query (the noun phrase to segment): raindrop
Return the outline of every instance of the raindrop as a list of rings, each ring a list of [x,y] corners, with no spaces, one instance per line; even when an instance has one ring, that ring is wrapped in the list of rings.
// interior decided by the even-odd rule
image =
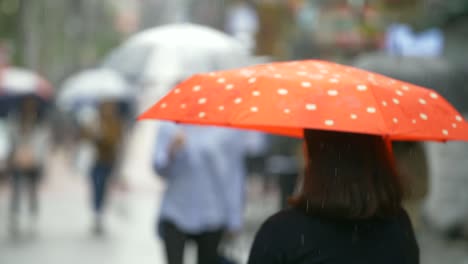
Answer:
[[[431,98],[436,99],[438,98],[438,95],[436,93],[432,92],[431,91],[430,96]]]
[[[217,81],[219,83],[225,83],[226,79],[225,81],[225,78],[218,78]]]
[[[205,112],[201,112],[198,114],[199,118],[203,118],[207,115],[206,114]]]
[[[233,84],[230,84],[226,85],[225,89],[227,90],[231,90],[235,87],[234,86]]]
[[[398,90],[396,90],[396,94],[399,96],[403,96],[404,95],[402,91]]]
[[[424,105],[425,104],[427,103],[425,99],[421,98],[419,99],[419,103]]]
[[[236,98],[234,101],[235,104],[240,104],[242,102],[242,98]]]
[[[351,114],[350,117],[350,118],[355,120],[356,119],[359,117],[355,114]]]
[[[311,83],[309,82],[303,82],[302,81],[301,86],[306,88],[311,87]]]
[[[406,91],[410,90],[409,89],[409,87],[405,85],[404,84],[401,88]]]
[[[458,122],[462,122],[463,118],[460,116],[458,115],[455,117]]]
[[[444,135],[448,135],[449,134],[448,130],[444,129],[443,128],[442,132]]]
[[[391,100],[395,103],[393,104],[399,104],[400,102],[398,99],[394,98]]]
[[[201,90],[201,86],[199,85],[194,86],[192,89],[195,93],[196,92]]]
[[[426,114],[422,113],[421,112],[420,117],[422,120],[428,120],[428,116]]]
[[[250,108],[251,112],[258,112],[258,107],[254,107],[256,106]]]
[[[249,79],[248,82],[248,83],[252,84],[256,82],[256,78],[254,77],[253,77]]]
[[[260,94],[260,91],[253,91],[252,94],[254,96],[260,96],[261,92]]]

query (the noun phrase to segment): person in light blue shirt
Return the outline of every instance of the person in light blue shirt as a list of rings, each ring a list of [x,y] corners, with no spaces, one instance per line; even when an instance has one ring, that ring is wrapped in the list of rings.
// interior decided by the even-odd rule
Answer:
[[[226,128],[190,125],[180,125],[162,121],[157,136],[153,162],[154,168],[159,175],[166,179],[167,187],[163,199],[158,224],[158,229],[165,243],[168,263],[173,264],[182,263],[185,242],[190,239],[196,241],[198,248],[198,264],[219,263],[217,251],[218,246],[224,233],[238,231],[242,225],[244,198],[244,180],[245,176],[244,159],[247,144],[242,140],[244,132]]]

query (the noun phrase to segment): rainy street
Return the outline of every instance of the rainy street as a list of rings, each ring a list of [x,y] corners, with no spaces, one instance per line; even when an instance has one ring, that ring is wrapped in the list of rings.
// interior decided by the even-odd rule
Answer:
[[[0,263],[28,264],[38,260],[48,264],[71,263],[113,263],[117,264],[142,263],[165,263],[163,245],[154,235],[154,223],[163,189],[163,183],[156,180],[152,181],[144,180],[134,183],[132,189],[122,197],[114,196],[109,208],[108,231],[104,237],[97,238],[93,236],[90,229],[91,225],[86,184],[88,184],[85,178],[79,175],[69,175],[62,177],[67,170],[61,166],[60,154],[52,157],[50,173],[42,189],[41,199],[43,206],[41,216],[38,223],[38,232],[34,234],[27,233],[20,237],[14,238],[8,234],[5,222],[0,228]],[[248,185],[248,200],[245,217],[246,225],[245,230],[238,236],[227,252],[235,256],[241,263],[245,263],[254,234],[263,220],[277,210],[278,192],[273,190],[261,196],[262,188],[260,183],[254,179]],[[421,250],[421,263],[430,264],[450,263],[455,264],[468,264],[468,242],[447,242],[421,228],[417,232]],[[5,217],[8,206],[6,202],[7,190],[3,187],[0,191],[0,216]],[[187,249],[187,264],[195,264],[192,257],[195,253],[193,246]]]
[[[252,264],[343,263],[468,264],[468,0],[71,0],[0,0],[0,264],[101,264]]]

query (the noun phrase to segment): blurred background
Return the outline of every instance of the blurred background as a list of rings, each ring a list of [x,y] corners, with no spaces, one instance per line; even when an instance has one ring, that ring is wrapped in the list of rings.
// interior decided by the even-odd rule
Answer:
[[[195,73],[282,60],[323,59],[355,66],[435,89],[447,98],[466,118],[468,110],[468,0],[140,0],[0,0],[0,263],[165,263],[163,247],[154,230],[166,182],[153,171],[152,158],[158,122],[136,122],[135,118],[179,81]],[[468,165],[468,144],[456,142],[448,144],[399,142],[393,144],[400,172],[408,176],[412,195],[405,203],[414,223],[420,244],[422,263],[468,263]],[[239,263],[245,263],[254,234],[264,220],[285,205],[285,197],[294,191],[295,176],[300,169],[297,153],[300,140],[257,134],[251,138],[252,149],[246,157],[244,225],[222,248],[223,254]],[[96,186],[89,182],[89,170],[99,162],[112,158],[115,164],[107,195],[105,218],[96,207]],[[242,48],[219,41],[196,38],[212,30],[239,43]],[[186,263],[195,263],[195,250],[188,246]],[[203,25],[200,29],[187,23]]]

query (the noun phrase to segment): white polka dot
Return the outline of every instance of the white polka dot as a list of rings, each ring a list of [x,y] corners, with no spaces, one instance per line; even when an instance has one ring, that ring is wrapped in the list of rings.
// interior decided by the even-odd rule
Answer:
[[[165,103],[163,103],[159,106],[162,108],[166,108],[167,106],[167,104]]]
[[[225,109],[224,106],[223,107],[222,105],[218,107],[219,112],[220,111],[223,111]]]
[[[219,83],[225,83],[226,79],[225,81],[225,78],[218,78],[217,81]]]
[[[421,98],[419,99],[419,103],[425,105],[427,103],[425,99]]]
[[[310,111],[313,111],[317,109],[317,106],[314,104],[306,104],[306,109]]]
[[[287,108],[282,111],[286,114],[288,114],[292,111],[291,110]]]
[[[457,115],[455,118],[458,122],[462,122],[463,118],[461,116]]]
[[[253,91],[252,94],[254,96],[260,96],[261,92],[260,94],[260,91]]]
[[[432,92],[431,91],[430,96],[431,98],[436,99],[439,97],[436,93]]]
[[[242,102],[242,98],[236,98],[234,101],[235,104],[240,104]]]
[[[398,99],[394,98],[392,100],[394,104],[399,104],[400,102]]]
[[[186,108],[186,104],[181,104],[180,107],[184,109]]]
[[[196,92],[201,90],[201,86],[199,85],[197,85],[193,87],[192,90]]]
[[[452,123],[452,127],[455,128],[457,128],[457,124],[456,123]]]
[[[176,88],[174,91],[175,94],[178,94],[182,91],[178,88]]]
[[[232,90],[234,87],[234,85],[232,84],[227,84],[225,88],[227,90]]]
[[[268,69],[272,71],[276,70],[276,68],[275,67],[270,65],[270,66],[267,67]]]
[[[206,113],[204,112],[200,112],[198,115],[199,118],[204,118],[206,115]]]
[[[336,78],[340,78],[342,76],[339,74],[333,74],[332,76]]]
[[[414,118],[412,121],[412,124],[416,124],[417,122]]]
[[[329,119],[330,120],[325,120],[324,124],[328,126],[333,126],[334,125],[334,121]]]
[[[251,113],[252,112],[258,112],[258,107],[254,107],[256,106],[250,108]]]
[[[303,82],[302,81],[301,86],[306,88],[311,87],[311,83],[309,82]]]
[[[382,101],[382,105],[385,107],[388,105],[386,101]]]
[[[288,90],[283,88],[279,89],[277,91],[278,94],[283,95],[287,95],[288,94]]]
[[[198,104],[205,104],[207,101],[207,99],[205,98],[201,98],[198,100]]]
[[[367,110],[368,113],[376,113],[376,108],[372,107],[368,107]]]
[[[357,86],[357,90],[360,91],[366,91],[367,90],[367,86],[365,85],[360,84],[360,85]]]
[[[428,116],[426,114],[422,113],[421,112],[420,117],[422,120],[428,120]]]
[[[328,90],[328,92],[327,92],[329,96],[337,96],[338,95],[338,91],[336,90]]]
[[[356,119],[359,117],[355,114],[350,114],[350,118],[355,120]]]
[[[310,78],[316,80],[322,80],[324,77],[322,75],[318,74],[312,74],[307,76]]]
[[[403,96],[405,94],[400,90],[396,90],[396,94],[399,96]]]
[[[448,135],[449,134],[448,130],[444,129],[443,128],[442,132],[444,135]]]
[[[282,78],[282,75],[280,74],[274,74],[274,78],[279,78],[277,79]]]
[[[409,89],[409,87],[405,85],[404,84],[401,88],[406,91],[410,90]]]
[[[398,118],[393,118],[393,122],[395,123],[398,123]]]
[[[297,75],[302,76],[306,76],[307,74],[308,73],[304,71],[300,71],[296,73]]]
[[[248,81],[248,83],[252,84],[256,82],[256,78],[254,76],[252,79],[251,77]]]
[[[321,69],[319,72],[323,74],[325,74],[329,73],[329,71],[325,69]]]
[[[332,83],[338,83],[339,81],[339,80],[335,78],[333,78],[329,79],[329,82]]]
[[[210,72],[208,75],[212,77],[216,76],[217,75],[213,72]]]

